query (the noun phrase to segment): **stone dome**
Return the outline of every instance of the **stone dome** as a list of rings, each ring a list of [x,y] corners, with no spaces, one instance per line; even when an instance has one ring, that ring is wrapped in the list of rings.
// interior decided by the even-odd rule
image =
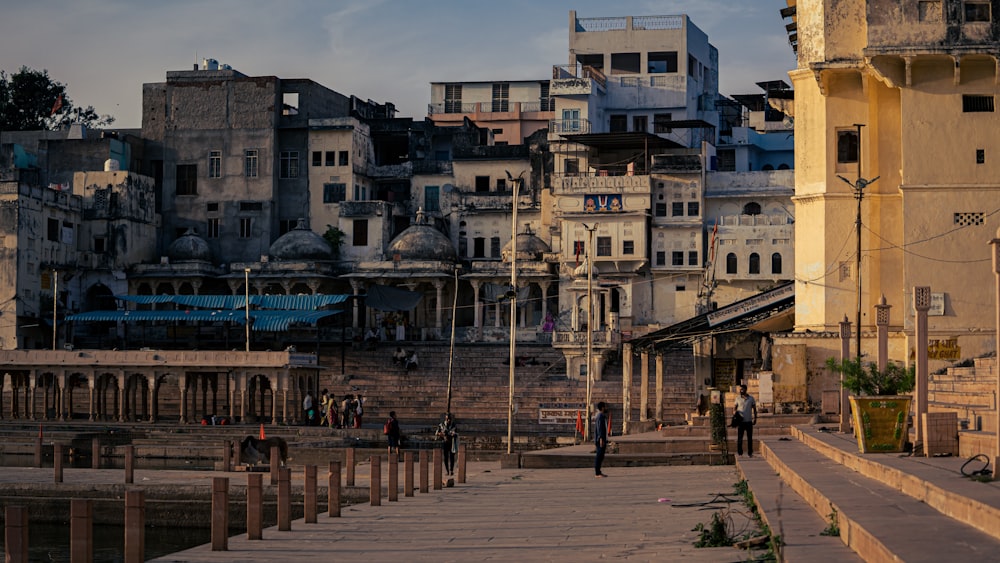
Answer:
[[[574,269],[573,274],[574,277],[580,279],[586,279],[588,275],[588,259],[585,259],[581,264]],[[600,274],[600,270],[597,264],[594,264],[592,270],[592,276],[596,277]]]
[[[403,260],[426,261],[445,261],[454,262],[458,260],[457,252],[448,237],[424,221],[422,211],[417,212],[417,222],[411,225],[406,229],[390,243],[387,254],[391,258],[397,255]]]
[[[516,241],[517,245],[517,257],[520,261],[524,259],[531,260],[541,260],[544,253],[551,251],[550,246],[538,237],[531,231],[530,226],[526,226],[525,231],[521,233],[518,233]],[[501,255],[504,262],[510,262],[511,246],[511,240],[502,248]]]
[[[167,254],[171,262],[188,262],[193,261],[212,262],[212,258],[211,251],[208,244],[204,239],[197,235],[196,231],[192,229],[188,229],[183,235],[170,244]]]
[[[324,238],[307,228],[303,220],[299,220],[298,226],[278,238],[269,248],[269,255],[277,260],[288,261],[331,260],[333,254],[331,246]]]

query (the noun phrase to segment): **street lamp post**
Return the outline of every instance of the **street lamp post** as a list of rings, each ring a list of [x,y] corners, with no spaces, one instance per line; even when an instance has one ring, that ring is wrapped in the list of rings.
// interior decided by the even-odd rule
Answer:
[[[52,270],[53,278],[53,301],[52,322],[53,326],[52,339],[52,349],[54,352],[57,348],[57,316],[58,294],[58,271],[54,269]]]
[[[586,384],[584,438],[590,437],[590,428],[592,396],[593,332],[594,328],[593,297],[593,236],[598,224],[594,223],[593,227],[583,224],[584,228],[588,231],[587,254],[586,260],[587,264],[587,322],[586,345]]]
[[[245,348],[246,352],[250,352],[250,312],[249,289],[249,278],[250,268],[244,268],[245,280]]]
[[[451,413],[452,387],[453,365],[455,341],[456,320],[458,293],[458,274],[461,266],[456,263],[454,271],[454,289],[452,313],[449,358],[447,388],[446,413]]]
[[[507,294],[510,298],[510,338],[509,361],[509,392],[507,438],[507,454],[512,454],[514,405],[514,391],[516,356],[516,333],[517,271],[516,264],[517,246],[516,242],[517,234],[517,217],[519,188],[522,180],[523,173],[514,179],[508,170],[507,175],[511,181],[513,193],[512,210],[511,269],[511,291]]]

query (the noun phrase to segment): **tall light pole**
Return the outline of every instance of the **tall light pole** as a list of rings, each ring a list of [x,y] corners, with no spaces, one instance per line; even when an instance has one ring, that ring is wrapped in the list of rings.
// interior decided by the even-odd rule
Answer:
[[[861,206],[863,198],[863,189],[878,180],[880,175],[868,181],[862,177],[862,148],[861,129],[864,124],[854,124],[857,131],[858,146],[857,163],[857,177],[854,183],[839,175],[837,177],[846,183],[851,187],[857,201],[856,222],[856,237],[857,241],[856,256],[857,295],[856,314],[856,323],[857,337],[856,358],[860,363],[862,355],[861,318],[862,314],[862,280],[861,269],[862,265],[861,246],[861,233],[862,229],[861,214]]]
[[[592,397],[593,333],[594,328],[593,299],[593,236],[598,224],[594,223],[593,227],[583,224],[584,228],[588,231],[587,255],[586,259],[587,265],[587,322],[586,345],[586,399],[585,410],[586,414],[584,428],[585,439],[590,436],[590,428]]]
[[[250,312],[249,289],[249,279],[250,267],[244,268],[245,280],[245,348],[246,352],[250,352]]]
[[[53,280],[53,301],[52,322],[53,326],[52,339],[52,349],[54,352],[57,348],[57,316],[58,294],[58,271],[52,268]]]
[[[514,391],[516,356],[516,331],[517,271],[516,264],[517,246],[516,242],[517,234],[517,218],[519,187],[523,176],[523,171],[516,179],[506,170],[508,178],[512,183],[513,196],[512,203],[512,228],[511,251],[511,290],[507,293],[510,300],[510,338],[509,361],[509,394],[507,440],[507,454],[512,454],[514,405]]]
[[[447,390],[446,413],[451,413],[452,387],[453,363],[454,357],[455,335],[458,292],[458,273],[461,267],[459,264],[456,264],[454,271],[454,291],[452,312],[450,346],[448,371]]]

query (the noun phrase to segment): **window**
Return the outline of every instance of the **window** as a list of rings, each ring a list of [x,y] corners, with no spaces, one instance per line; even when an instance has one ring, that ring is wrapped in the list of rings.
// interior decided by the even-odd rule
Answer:
[[[490,176],[475,176],[475,191],[478,193],[484,193],[490,191]]]
[[[475,237],[473,240],[473,258],[485,258],[485,237]]]
[[[773,253],[771,257],[771,274],[782,274],[782,258],[780,253]]]
[[[494,258],[499,258],[501,255],[501,244],[500,237],[491,237],[490,242],[490,256]]]
[[[653,132],[659,134],[671,133],[672,129],[669,124],[672,120],[672,113],[665,113],[663,114],[654,114],[653,123]]]
[[[695,201],[696,202],[687,202],[687,216],[698,216],[700,211],[700,207],[699,202]]]
[[[177,177],[176,182],[176,194],[179,196],[193,196],[197,195],[197,164],[188,164],[186,165],[177,165],[176,170]]]
[[[699,266],[698,255],[698,251],[688,251],[688,266]]]
[[[578,132],[581,130],[580,111],[579,109],[564,109],[562,112],[562,122],[561,124],[562,132]]]
[[[676,217],[684,215],[684,202],[672,202],[672,216]]]
[[[573,253],[578,263],[581,259],[581,257],[586,257],[586,249],[585,242],[581,240],[578,240],[573,242]]]
[[[963,112],[994,112],[994,97],[989,95],[962,95],[963,105]]]
[[[839,130],[837,133],[837,163],[854,163],[858,162],[859,143],[859,139],[857,130]]]
[[[207,223],[206,234],[207,238],[218,238],[220,233],[220,218],[208,218]]]
[[[564,172],[569,175],[571,174],[574,175],[579,173],[579,160],[575,158],[567,158],[564,162]]]
[[[742,215],[760,215],[762,211],[760,204],[755,202],[750,202],[745,204],[742,210]]]
[[[325,151],[324,158],[324,162],[325,166],[336,166],[336,155],[337,155],[336,151]]]
[[[660,217],[667,217],[667,210],[666,203],[655,203],[655,216]]]
[[[738,261],[735,253],[729,253],[726,257],[726,274],[737,274]]]
[[[440,203],[439,192],[440,194],[439,186],[424,186],[424,211],[429,212],[436,212],[440,211]]]
[[[554,111],[555,108],[554,103],[550,96],[550,82],[540,82],[540,92],[539,96],[540,106],[540,111]]]
[[[368,245],[368,219],[353,219],[352,238],[352,246],[358,247]]]
[[[760,258],[759,254],[755,253],[751,253],[749,257],[749,265],[748,274],[760,274]]]
[[[984,164],[985,162],[985,150],[983,149],[976,149],[976,163],[979,164]]]
[[[104,237],[98,236],[93,238],[93,249],[95,253],[103,253],[107,251],[107,239]]]
[[[597,244],[596,248],[597,256],[611,256],[612,252],[612,241],[611,237],[597,237]]]
[[[665,266],[665,251],[657,251],[655,255],[655,266]]]
[[[492,85],[492,104],[491,111],[496,112],[505,112],[509,111],[509,83],[496,83]]]
[[[445,113],[462,113],[462,84],[447,84],[445,87]]]
[[[322,165],[322,151],[312,151],[312,167],[318,167]]]
[[[263,210],[263,206],[262,202],[256,201],[244,201],[239,203],[239,212],[259,212]]]
[[[252,234],[252,227],[253,223],[252,218],[245,217],[240,219],[240,238],[251,238]]]
[[[206,203],[206,212],[209,213],[217,213],[219,210],[219,203],[217,202]]]
[[[339,166],[349,166],[349,151],[339,151]]]
[[[622,255],[634,255],[634,241],[630,240],[623,241]]]
[[[688,58],[688,66],[687,71],[689,76],[696,77],[698,62],[693,56],[689,55]]]
[[[990,3],[988,0],[965,0],[964,5],[964,19],[966,23],[981,22],[991,22]]]
[[[323,183],[323,203],[338,203],[344,201],[346,198],[346,183]]]
[[[676,73],[678,69],[677,56],[677,52],[650,52],[648,55],[647,72],[651,74],[666,73]]]
[[[299,100],[299,94],[294,92],[284,92],[282,95],[283,100],[282,107],[282,115],[289,116],[298,114]]]
[[[279,156],[279,178],[287,179],[296,178],[298,177],[298,151],[282,151]]]
[[[633,116],[633,132],[647,132],[648,122],[648,116],[644,115]]]
[[[298,220],[281,219],[283,220],[279,220],[279,228],[278,232],[279,236],[283,235],[294,229],[298,225]]]
[[[672,266],[684,266],[684,255],[683,251],[672,251]]]
[[[52,241],[59,242],[59,221],[56,219],[51,219],[51,218],[47,220],[47,240]]]
[[[622,114],[612,115],[610,117],[609,131],[613,133],[618,132],[627,132],[627,116]]]
[[[611,53],[611,74],[640,74],[640,53],[634,52],[629,53]]]
[[[502,193],[507,191],[506,178],[498,178],[496,182],[496,191]]]
[[[213,150],[209,152],[209,178],[221,178],[222,153],[218,150]]]
[[[258,177],[259,172],[258,159],[258,150],[254,149],[249,149],[244,151],[244,176],[254,178]]]

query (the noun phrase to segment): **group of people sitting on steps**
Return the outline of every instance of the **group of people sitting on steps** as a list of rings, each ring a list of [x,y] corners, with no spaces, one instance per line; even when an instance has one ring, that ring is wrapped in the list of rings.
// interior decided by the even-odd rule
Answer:
[[[418,367],[418,361],[417,354],[415,350],[410,353],[408,353],[400,347],[397,347],[395,352],[393,353],[392,358],[393,364],[402,367],[408,372]]]

